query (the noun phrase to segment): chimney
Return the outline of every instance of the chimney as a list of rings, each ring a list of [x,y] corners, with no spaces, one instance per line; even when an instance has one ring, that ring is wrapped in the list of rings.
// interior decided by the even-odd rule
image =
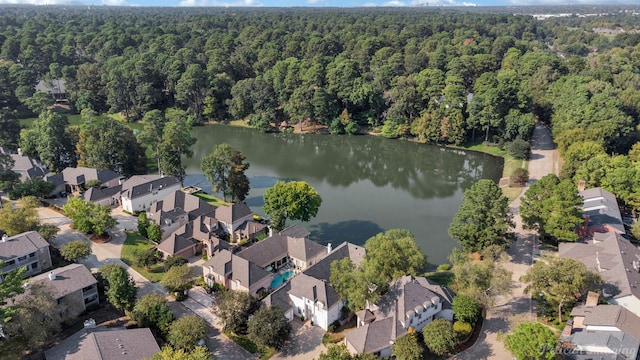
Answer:
[[[17,154],[21,156],[23,155],[22,149],[20,148],[17,149]]]
[[[312,289],[313,294],[313,298],[314,304],[317,300],[317,287],[314,285]]]
[[[7,234],[3,234],[2,237],[2,241],[3,243],[8,241],[8,237]]]
[[[571,335],[573,331],[573,320],[568,320],[561,334],[561,338],[564,339],[568,339]]]
[[[584,180],[580,180],[578,183],[578,191],[584,191],[586,186],[586,181]]]
[[[327,254],[331,253],[332,249],[332,245],[333,244],[329,243],[327,245]]]
[[[56,280],[56,274],[52,271],[51,270],[48,276],[51,281]]]

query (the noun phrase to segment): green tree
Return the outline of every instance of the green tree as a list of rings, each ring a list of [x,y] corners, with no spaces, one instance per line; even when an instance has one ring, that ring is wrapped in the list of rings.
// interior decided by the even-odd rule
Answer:
[[[222,323],[225,329],[240,334],[246,333],[247,329],[247,324],[249,316],[255,312],[260,306],[258,301],[248,293],[243,291],[231,290],[220,293],[218,297],[215,305],[212,309],[213,313],[217,315]]]
[[[162,140],[159,145],[160,151],[160,164],[163,173],[177,178],[182,182],[186,174],[184,165],[182,163],[182,156],[190,157],[194,154],[190,147],[196,142],[196,138],[191,136],[191,123],[187,118],[186,113],[181,110],[169,109],[166,116],[169,120],[164,126],[162,134]]]
[[[631,230],[632,234],[636,239],[640,239],[640,221],[636,221],[632,226]]]
[[[409,333],[395,340],[394,344],[392,346],[393,354],[397,360],[420,360],[424,358],[424,347],[419,340],[416,334],[412,333]]]
[[[108,279],[108,287],[106,294],[108,301],[117,309],[129,312],[133,309],[136,299],[137,289],[134,280],[124,268],[120,266],[116,266],[109,270]]]
[[[512,289],[512,273],[506,270],[503,265],[507,260],[507,256],[503,252],[501,248],[493,246],[488,248],[483,251],[481,261],[473,261],[469,254],[462,250],[455,248],[449,258],[453,265],[451,270],[454,275],[454,280],[452,287],[458,295],[466,295],[472,298],[479,304],[486,309],[490,309],[494,305],[496,297],[500,296],[504,296],[510,293]]]
[[[25,267],[21,267],[4,274],[4,278],[2,283],[0,283],[0,326],[8,321],[9,321],[15,312],[15,305],[8,302],[15,296],[24,293],[23,281],[24,275],[27,269]],[[5,262],[0,260],[0,268],[5,267]]]
[[[167,335],[172,322],[173,322],[174,316],[170,309],[166,298],[158,293],[150,293],[142,296],[136,303],[131,313],[132,318],[137,322],[139,327],[150,327],[155,333],[159,334],[163,337]]]
[[[575,232],[576,227],[582,224],[584,220],[581,216],[582,201],[575,186],[568,180],[560,181],[555,174],[549,174],[530,186],[521,199],[520,213],[525,227],[536,230],[543,236],[550,236],[560,241],[576,241],[579,237]]]
[[[509,210],[508,200],[502,191],[492,180],[482,179],[477,182],[463,194],[463,201],[449,228],[449,235],[460,243],[464,250],[469,252],[480,251],[491,245],[506,246],[510,232],[514,225]]]
[[[137,222],[137,227],[139,235],[146,238],[148,237],[148,229],[149,225],[146,212],[143,212],[138,215]]]
[[[90,243],[84,240],[76,240],[64,244],[60,249],[60,253],[62,257],[71,262],[76,262],[89,256],[92,252]]]
[[[144,114],[141,122],[144,126],[142,131],[138,135],[138,140],[143,144],[147,145],[153,154],[157,162],[158,171],[161,175],[161,146],[163,130],[167,120],[164,115],[160,110],[152,110]]]
[[[172,267],[166,272],[161,281],[161,284],[171,292],[182,292],[186,290],[191,287],[193,276],[192,270],[186,264],[184,265],[176,266]]]
[[[504,340],[506,348],[518,359],[541,359],[552,360],[556,358],[556,352],[557,340],[552,330],[545,326],[539,323],[532,323],[526,322],[520,324],[510,333],[506,335]]]
[[[29,179],[21,183],[15,185],[12,190],[8,192],[10,199],[14,200],[20,198],[24,197],[31,196],[38,198],[43,198],[48,196],[52,192],[54,188],[53,184],[43,180],[40,178],[32,178],[34,179]]]
[[[41,113],[31,129],[22,131],[20,145],[26,155],[38,158],[52,171],[59,172],[69,166],[75,166],[77,159],[75,151],[76,136],[72,134],[67,117],[63,115],[47,109],[45,112]]]
[[[161,241],[162,235],[162,230],[159,224],[152,220],[147,229],[147,235],[149,239],[157,243]]]
[[[244,172],[248,169],[249,164],[244,162],[245,157],[241,152],[234,150],[227,144],[223,144],[215,145],[210,153],[204,157],[201,163],[201,170],[212,184],[214,192],[222,192],[225,202],[228,196],[235,201],[244,201],[249,190],[248,181]]]
[[[97,235],[103,235],[111,228],[117,224],[117,222],[111,215],[111,208],[107,205],[101,205],[86,201],[79,197],[69,197],[62,209],[66,216],[70,218],[75,229],[86,233],[93,233]]]
[[[8,115],[1,111],[0,112],[0,146],[14,151],[18,149],[18,141],[20,138],[20,129],[21,131],[19,120]]]
[[[349,257],[344,259],[333,261],[330,266],[330,283],[340,298],[347,301],[348,308],[352,311],[357,311],[364,308],[367,301],[374,303],[379,297],[379,292],[369,290],[374,288],[377,290],[377,284],[369,282],[361,268],[356,267]]]
[[[163,267],[165,272],[169,271],[172,267],[184,265],[188,263],[188,260],[183,257],[179,255],[171,255],[167,256],[163,263]]]
[[[263,210],[271,220],[273,227],[279,231],[284,229],[287,219],[298,220],[306,222],[316,215],[322,202],[322,199],[315,189],[305,182],[301,181],[284,182],[278,181],[275,185],[265,191]]]
[[[169,333],[167,339],[170,345],[175,349],[181,349],[186,351],[190,351],[194,350],[199,340],[204,338],[207,328],[205,321],[198,315],[193,314],[181,317],[171,324]]]
[[[204,105],[204,101],[208,92],[207,76],[200,64],[190,64],[176,84],[176,98],[181,102],[187,104],[190,115],[194,117],[198,123],[202,122],[202,118]]]
[[[291,330],[291,326],[289,322],[285,317],[283,312],[278,306],[271,306],[269,307],[262,307],[255,312],[248,320],[247,324],[248,334],[249,338],[257,344],[264,347],[272,347],[276,349],[280,349],[289,337]]]
[[[50,94],[46,92],[40,91],[36,91],[32,96],[28,98],[23,101],[31,111],[35,114],[39,114],[43,112],[52,105],[54,104],[54,100]]]
[[[453,312],[456,319],[465,322],[472,324],[475,324],[481,313],[481,310],[479,305],[472,297],[464,295],[458,295],[453,298],[452,307]]]
[[[211,359],[211,355],[209,351],[204,347],[199,346],[195,347],[192,351],[186,351],[182,349],[174,349],[169,346],[164,346],[159,353],[157,353],[152,357],[147,360],[207,360]]]
[[[20,199],[15,207],[11,202],[4,202],[0,211],[0,229],[4,231],[9,236],[14,236],[29,231],[37,231],[40,225],[40,222],[36,210],[37,204],[34,198],[29,197]]]
[[[20,175],[12,170],[14,166],[14,161],[9,154],[0,153],[0,190],[5,191],[13,189],[16,185],[20,184]]]
[[[365,242],[365,247],[367,251],[364,261],[361,265],[368,279],[380,279],[376,282],[380,285],[386,284],[405,275],[410,275],[417,276],[423,271],[426,265],[426,258],[415,242],[413,234],[407,230],[401,229],[393,229],[373,236]]]
[[[592,272],[581,262],[572,258],[556,257],[544,257],[539,261],[535,262],[528,272],[520,280],[527,285],[525,288],[525,293],[530,293],[536,297],[540,297],[558,317],[558,323],[562,323],[562,309],[566,307],[570,308],[584,297],[588,291],[596,291],[602,282],[600,275]]]
[[[424,342],[430,352],[435,355],[442,356],[449,354],[455,346],[457,342],[451,323],[444,319],[440,318],[434,320],[423,328],[422,331]]]
[[[161,253],[154,248],[150,248],[145,250],[139,250],[134,253],[134,263],[139,266],[142,266],[148,269],[153,265],[159,262],[162,258]]]

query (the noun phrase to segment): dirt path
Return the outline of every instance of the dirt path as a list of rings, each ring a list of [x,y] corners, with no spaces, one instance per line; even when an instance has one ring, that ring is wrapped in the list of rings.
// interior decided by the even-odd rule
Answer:
[[[532,152],[530,156],[529,167],[530,180],[519,196],[510,205],[510,211],[514,216],[515,227],[514,231],[517,236],[517,241],[511,245],[507,252],[511,260],[505,264],[505,268],[513,273],[512,279],[514,283],[512,294],[506,297],[497,299],[495,308],[488,312],[482,328],[482,333],[474,345],[451,359],[460,360],[498,359],[511,360],[514,356],[506,350],[502,341],[498,340],[498,334],[505,334],[523,321],[535,321],[535,304],[531,300],[530,296],[523,293],[524,285],[519,281],[520,277],[526,273],[539,253],[537,249],[537,234],[522,228],[522,222],[519,212],[520,198],[530,185],[549,173],[558,173],[559,169],[557,162],[559,158],[554,146],[549,129],[537,122],[532,139]]]

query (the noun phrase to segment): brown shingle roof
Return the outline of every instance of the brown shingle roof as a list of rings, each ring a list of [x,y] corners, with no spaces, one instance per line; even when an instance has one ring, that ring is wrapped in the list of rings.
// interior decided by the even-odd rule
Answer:
[[[98,327],[91,329],[83,329],[77,332],[56,346],[45,352],[45,356],[47,360],[141,360],[152,356],[161,350],[159,347],[149,328],[133,329]]]
[[[49,247],[49,245],[36,231],[31,231],[6,238],[6,241],[0,241],[0,260],[6,261],[16,257],[27,255],[37,251],[41,248]]]
[[[252,212],[246,204],[242,203],[235,203],[230,206],[221,206],[216,209],[215,213],[215,217],[220,221],[230,224],[248,215],[252,214]]]
[[[190,221],[201,215],[205,215],[214,216],[216,207],[195,196],[186,193],[180,190],[176,190],[176,191],[168,195],[163,199],[151,205],[150,218],[154,220],[159,224],[163,225],[166,219],[170,219],[174,221],[183,214],[187,214],[187,221]]]
[[[273,275],[266,271],[261,267],[239,256],[234,255],[229,251],[223,249],[215,254],[212,258],[205,262],[203,266],[208,266],[216,273],[225,276],[229,276],[230,279],[239,281],[241,285],[248,288],[252,285],[266,277],[270,277]]]
[[[304,298],[322,303],[328,310],[340,300],[338,295],[334,289],[326,282],[301,273],[291,279],[291,289],[288,293],[299,298]]]
[[[88,269],[83,264],[71,264],[64,267],[58,268],[51,271],[55,274],[55,280],[49,280],[49,273],[45,273],[32,277],[28,281],[33,284],[38,283],[44,285],[50,292],[55,299],[57,299],[79,290],[97,283],[96,280]],[[15,298],[17,301],[20,296]]]
[[[304,271],[304,273],[314,278],[324,280],[328,282],[330,278],[330,266],[333,261],[340,260],[348,256],[357,267],[365,257],[366,251],[364,247],[352,244],[348,242],[344,242],[329,254],[317,263]]]

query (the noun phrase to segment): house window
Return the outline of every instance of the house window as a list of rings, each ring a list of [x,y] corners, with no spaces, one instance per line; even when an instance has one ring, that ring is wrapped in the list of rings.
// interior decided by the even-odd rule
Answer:
[[[98,298],[98,294],[95,294],[91,296],[84,299],[84,303],[86,304],[90,303],[94,301]]]
[[[85,287],[81,290],[84,292],[82,293],[87,292],[91,290],[94,289],[94,285],[90,285],[90,286]]]
[[[34,253],[29,254],[29,258],[32,258],[36,256],[36,255],[35,251]]]
[[[15,264],[15,260],[11,260],[7,262],[6,261],[6,265],[13,265]]]
[[[25,256],[19,257],[18,260],[21,261],[28,259],[27,258],[26,254]]]
[[[34,270],[38,268],[38,263],[36,262],[31,264],[31,269]]]

